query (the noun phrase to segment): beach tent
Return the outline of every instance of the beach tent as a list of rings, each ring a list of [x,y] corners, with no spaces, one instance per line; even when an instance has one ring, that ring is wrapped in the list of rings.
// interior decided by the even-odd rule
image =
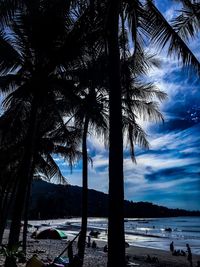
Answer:
[[[43,230],[36,234],[35,238],[38,239],[66,239],[67,237],[67,236],[64,232],[54,228],[50,228]]]

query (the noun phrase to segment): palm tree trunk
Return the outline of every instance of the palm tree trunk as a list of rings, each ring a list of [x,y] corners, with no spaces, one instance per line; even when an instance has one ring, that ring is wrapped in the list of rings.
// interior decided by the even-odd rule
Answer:
[[[87,144],[87,137],[89,121],[89,118],[86,116],[84,124],[83,134],[82,147],[82,216],[81,231],[78,242],[78,253],[80,260],[81,258],[80,266],[83,266],[84,256],[86,239],[87,227],[88,204],[88,163]]]
[[[5,218],[6,216],[4,207],[5,205],[6,202],[7,204],[8,192],[7,193],[6,189],[3,185],[1,189],[0,200],[0,244],[2,244],[2,240],[4,232],[6,222]]]
[[[109,81],[110,85],[109,96],[109,103],[110,109],[109,120],[110,124],[109,129],[109,205],[108,228],[108,267],[118,266],[123,267],[125,266],[125,250],[124,227],[124,194],[123,171],[123,146],[122,123],[121,83],[120,78],[120,58],[118,38],[119,24],[119,20],[120,0],[110,0],[109,3],[108,17],[107,32],[108,56],[109,62]]]
[[[34,164],[33,163],[32,170],[29,181],[28,182],[26,196],[25,204],[24,217],[23,235],[23,240],[22,245],[23,251],[25,254],[26,255],[27,236],[28,224],[28,217],[29,207],[31,188],[33,176],[33,171],[34,167],[33,169]]]
[[[2,240],[3,238],[4,232],[6,225],[7,217],[8,209],[5,209],[5,206],[7,206],[8,196],[8,192],[5,192],[3,197],[3,193],[2,195],[1,206],[0,213],[0,244],[2,244]]]
[[[16,192],[17,184],[17,180],[15,180],[13,186],[10,181],[5,188],[4,196],[3,196],[1,208],[0,215],[1,215],[0,222],[0,245],[2,242],[3,236],[7,221],[8,217],[8,216],[12,202]]]
[[[29,128],[27,134],[25,150],[23,160],[18,173],[19,181],[16,197],[13,209],[13,212],[11,224],[9,236],[9,240],[8,245],[10,248],[19,242],[19,238],[21,225],[22,214],[23,214],[25,200],[26,196],[27,188],[29,181],[31,178],[33,162],[34,154],[34,150],[37,128],[37,121],[38,101],[38,97],[35,96],[32,103],[32,107],[30,117],[30,123]]]

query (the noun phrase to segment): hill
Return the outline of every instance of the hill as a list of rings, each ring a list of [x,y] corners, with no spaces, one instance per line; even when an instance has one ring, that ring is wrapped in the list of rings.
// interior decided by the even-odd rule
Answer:
[[[82,188],[77,186],[67,185],[57,185],[45,182],[39,179],[34,181],[32,186],[31,201],[29,219],[44,219],[63,218],[71,216],[81,216],[81,196]],[[164,217],[187,216],[200,216],[200,211],[188,211],[180,209],[171,209],[161,206],[156,205],[148,202],[134,202],[125,200],[124,203],[125,213],[125,217],[147,218],[152,217]],[[88,216],[95,217],[108,217],[108,195],[104,193],[95,190],[89,189]]]

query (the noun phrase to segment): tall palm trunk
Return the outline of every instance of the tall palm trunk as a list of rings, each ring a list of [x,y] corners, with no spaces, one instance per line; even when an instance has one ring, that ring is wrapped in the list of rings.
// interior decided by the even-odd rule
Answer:
[[[30,123],[29,128],[27,134],[25,149],[23,160],[18,173],[19,181],[16,196],[15,203],[14,203],[12,219],[11,224],[9,236],[9,242],[8,244],[10,248],[19,242],[19,238],[21,225],[21,221],[26,197],[27,188],[29,181],[31,178],[33,162],[34,154],[34,150],[37,128],[37,121],[38,103],[39,99],[35,96],[33,100],[32,105],[30,117]]]
[[[89,121],[89,118],[86,116],[84,124],[83,134],[82,147],[82,216],[81,231],[80,236],[78,242],[78,253],[80,260],[81,258],[80,266],[83,266],[84,256],[86,240],[87,226],[88,205],[88,163],[87,144],[87,137]]]
[[[109,62],[109,81],[110,85],[109,96],[109,124],[110,122],[109,129],[109,206],[108,229],[108,267],[118,266],[123,267],[125,266],[125,250],[124,227],[124,194],[123,171],[123,147],[122,124],[121,84],[120,79],[120,59],[118,38],[119,24],[119,20],[120,0],[110,0],[109,3],[108,17],[107,32],[108,56]]]
[[[28,182],[26,196],[25,202],[24,217],[23,235],[23,241],[22,245],[23,251],[25,254],[26,255],[27,236],[28,224],[28,218],[29,206],[30,198],[31,188],[33,176],[33,171],[34,167],[33,169],[34,164],[33,163],[32,170],[29,181]]]

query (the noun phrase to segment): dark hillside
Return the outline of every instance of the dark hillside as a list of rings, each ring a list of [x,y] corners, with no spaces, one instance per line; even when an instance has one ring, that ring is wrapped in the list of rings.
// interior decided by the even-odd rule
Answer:
[[[64,186],[62,185],[57,185],[45,182],[41,180],[36,180],[33,182],[31,199],[30,216],[28,216],[32,219],[39,219],[62,218],[70,216],[81,216],[81,187],[68,185]],[[165,207],[156,205],[146,202],[139,202],[135,203],[131,201],[126,201],[126,199],[124,203],[125,207],[125,217],[136,217],[140,218],[151,217],[162,217],[185,216],[200,216],[200,212],[194,211],[189,211],[177,209],[169,209]],[[89,189],[89,207],[88,216],[103,217],[107,217],[108,213],[108,195],[98,191]]]

